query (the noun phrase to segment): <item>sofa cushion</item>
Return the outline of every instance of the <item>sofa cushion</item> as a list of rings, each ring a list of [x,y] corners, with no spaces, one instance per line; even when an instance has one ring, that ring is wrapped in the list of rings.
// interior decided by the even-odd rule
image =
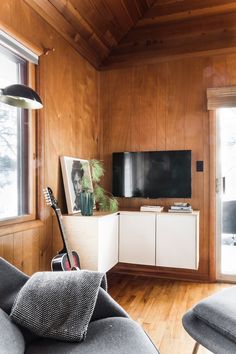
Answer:
[[[30,344],[26,350],[26,354],[66,354],[115,354],[119,353],[132,354],[158,354],[157,350],[149,338],[137,323],[127,318],[108,318],[96,321],[90,323],[85,341],[80,343],[70,343],[47,339],[38,340]]]
[[[23,354],[25,349],[25,344],[23,336],[20,331],[17,327],[11,320],[9,316],[2,310],[0,308],[0,353],[3,354]]]
[[[234,341],[236,341],[236,301],[235,303],[236,295],[236,286],[225,289],[199,302],[193,309],[193,314],[220,333]]]
[[[189,310],[183,317],[182,321],[185,329],[193,339],[206,348],[211,352],[215,354],[236,354],[236,343],[227,337],[220,333],[210,326],[205,322],[200,319],[194,314],[192,310]]]
[[[21,288],[26,282],[29,278],[29,277],[16,268],[11,264],[7,262],[7,261],[0,257],[0,280],[1,278],[0,287],[0,308],[4,310],[6,313],[10,314],[11,309],[17,294]]]

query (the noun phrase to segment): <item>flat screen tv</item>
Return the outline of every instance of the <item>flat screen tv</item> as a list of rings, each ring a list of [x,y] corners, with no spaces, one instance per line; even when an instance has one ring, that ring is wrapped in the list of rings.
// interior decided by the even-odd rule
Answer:
[[[191,198],[191,150],[179,150],[177,151],[161,151],[139,152],[119,152],[113,153],[113,171],[112,192],[115,197],[130,197],[155,198]]]

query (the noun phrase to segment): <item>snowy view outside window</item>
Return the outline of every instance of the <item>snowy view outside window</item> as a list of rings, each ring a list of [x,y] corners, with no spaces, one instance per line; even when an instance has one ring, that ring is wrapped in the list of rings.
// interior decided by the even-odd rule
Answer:
[[[0,104],[0,219],[12,218],[21,215],[26,211],[22,209],[22,181],[24,177],[22,167],[22,153],[24,150],[22,146],[22,116],[24,116],[23,110],[1,103]],[[0,46],[0,87],[3,88],[11,84],[22,83],[22,65],[25,69],[25,63],[15,55]]]

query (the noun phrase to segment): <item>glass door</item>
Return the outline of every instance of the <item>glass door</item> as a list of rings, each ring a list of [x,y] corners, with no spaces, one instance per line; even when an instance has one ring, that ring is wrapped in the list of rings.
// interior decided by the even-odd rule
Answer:
[[[216,266],[217,270],[217,278],[220,280],[229,280],[236,281],[236,108],[223,108],[217,110],[217,141],[216,145],[217,149],[216,164],[216,189],[217,197],[216,195],[217,206],[216,204],[217,216],[216,218],[217,222],[216,228],[217,232],[217,262]]]

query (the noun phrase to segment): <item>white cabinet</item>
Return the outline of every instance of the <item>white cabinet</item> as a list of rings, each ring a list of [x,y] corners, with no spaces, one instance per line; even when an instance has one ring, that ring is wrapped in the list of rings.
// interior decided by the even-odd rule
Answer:
[[[110,214],[102,215],[100,214],[92,216],[70,215],[64,215],[62,220],[64,225],[69,244],[71,249],[76,251],[80,258],[81,268],[91,270],[105,272],[112,268],[118,261],[118,215],[116,214]],[[56,218],[54,218],[53,225],[53,234],[58,233],[59,232]]]
[[[119,237],[119,262],[128,263],[148,265],[154,265],[162,267],[193,269],[198,269],[199,255],[199,212],[185,213],[170,213],[164,212],[160,213],[138,212],[120,212]]]
[[[155,265],[155,213],[129,212],[120,212],[119,231],[119,262],[138,264],[151,265]]]
[[[126,263],[175,268],[198,269],[199,255],[199,212],[185,213],[176,213],[134,212],[122,211],[119,216],[117,213],[104,215],[100,213],[93,216],[67,215],[63,215],[63,222],[70,247],[79,254],[82,269],[96,270],[106,272],[119,262]],[[53,235],[59,234],[56,217],[53,222]],[[56,239],[61,236],[57,235]]]
[[[156,221],[156,265],[158,266],[179,268],[194,269],[198,269],[199,255],[199,232],[198,228],[199,222],[199,212],[194,212],[186,214],[176,213],[178,214],[163,213],[157,214]]]

